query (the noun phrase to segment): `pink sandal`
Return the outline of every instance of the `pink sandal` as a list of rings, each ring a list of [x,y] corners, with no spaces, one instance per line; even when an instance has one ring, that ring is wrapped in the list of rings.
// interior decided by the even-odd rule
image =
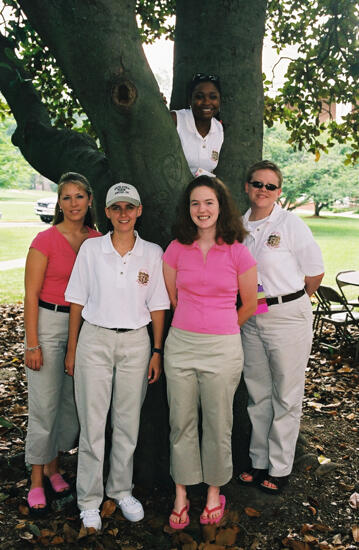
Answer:
[[[51,476],[52,477],[47,478],[50,483],[52,490],[59,496],[66,496],[70,491],[70,486],[63,478],[60,473],[56,473]]]
[[[169,517],[169,523],[170,527],[176,530],[181,530],[188,526],[190,522],[189,515],[188,516],[189,506],[189,501],[182,509],[178,514],[173,508],[171,515],[174,515],[180,519],[182,515],[186,510],[187,512],[187,518],[185,522],[174,522]]]
[[[211,524],[218,524],[221,520],[224,514],[226,499],[224,495],[219,495],[220,505],[216,507],[210,509],[206,506],[204,510],[207,514],[207,516],[200,515],[200,524],[204,525]],[[211,519],[208,515],[212,513],[217,511],[219,510],[221,511],[219,516],[215,518]]]
[[[47,513],[47,504],[44,489],[43,487],[37,487],[30,490],[28,494],[27,499],[30,511],[33,515],[42,515]],[[38,506],[40,505],[44,506],[40,508],[35,508],[35,506]]]

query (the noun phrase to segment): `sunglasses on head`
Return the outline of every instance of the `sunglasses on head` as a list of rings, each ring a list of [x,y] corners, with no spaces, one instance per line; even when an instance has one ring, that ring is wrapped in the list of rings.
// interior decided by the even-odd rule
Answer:
[[[193,81],[215,81],[215,82],[219,81],[219,77],[216,75],[201,73],[197,73],[193,75],[192,80]]]
[[[255,188],[258,189],[263,189],[261,188],[265,187],[265,189],[269,191],[273,191],[280,188],[278,187],[280,186],[276,186],[273,184],[265,184],[261,182],[257,181],[250,181],[252,182],[247,182]]]

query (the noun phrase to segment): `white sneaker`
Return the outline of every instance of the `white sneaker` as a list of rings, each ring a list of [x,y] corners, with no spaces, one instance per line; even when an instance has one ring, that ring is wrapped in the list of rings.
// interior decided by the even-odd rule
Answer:
[[[144,517],[144,511],[142,505],[136,498],[131,495],[129,495],[119,500],[115,500],[116,504],[121,509],[123,516],[127,519],[132,522],[136,522],[142,520]]]
[[[80,517],[82,521],[85,528],[93,528],[98,531],[101,530],[102,524],[100,515],[98,509],[94,509],[90,510],[84,510],[80,513]]]

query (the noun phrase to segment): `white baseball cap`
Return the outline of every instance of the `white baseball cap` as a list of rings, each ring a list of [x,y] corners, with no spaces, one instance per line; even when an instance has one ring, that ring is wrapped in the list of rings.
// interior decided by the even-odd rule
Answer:
[[[133,185],[121,182],[119,182],[110,187],[107,193],[106,198],[106,207],[109,207],[115,203],[121,201],[130,203],[138,207],[141,203],[141,199],[137,190]]]

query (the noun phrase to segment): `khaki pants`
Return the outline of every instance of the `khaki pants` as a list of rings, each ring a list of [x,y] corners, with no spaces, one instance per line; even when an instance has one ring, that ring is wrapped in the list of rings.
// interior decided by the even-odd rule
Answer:
[[[39,307],[38,331],[43,357],[43,365],[39,371],[34,371],[26,368],[28,384],[28,406],[29,410],[27,435],[25,449],[25,460],[30,464],[47,464],[57,457],[59,451],[69,451],[75,446],[79,431],[79,426],[74,397],[74,388],[73,379],[64,373],[64,360],[66,352],[68,335],[68,313],[52,311]]]
[[[110,457],[110,469],[106,487],[107,497],[119,499],[132,493],[133,455],[136,447],[139,427],[140,413],[147,387],[147,377],[150,352],[150,342],[146,327],[122,333],[95,326],[84,321],[80,334],[76,354],[75,379],[75,392],[81,428],[80,436],[77,479],[77,487],[78,505],[80,510],[97,509],[103,500],[103,468],[106,419],[111,403],[112,435],[112,445]]]
[[[304,391],[305,373],[312,344],[312,310],[309,298],[306,294],[300,298],[287,303],[270,306],[268,313],[252,316],[242,328],[242,339],[244,354],[244,376],[249,395],[248,411],[252,425],[252,433],[250,447],[250,456],[254,468],[269,469],[269,474],[278,477],[289,475],[292,469],[296,443],[299,431],[302,402]]]
[[[176,484],[190,485],[204,482],[209,485],[220,486],[228,482],[232,476],[231,436],[233,420],[233,398],[240,380],[243,364],[243,355],[240,334],[226,335],[201,334],[180,330],[172,327],[165,344],[165,371],[167,382],[167,389],[170,413],[171,474]],[[200,405],[202,410],[202,440],[200,449],[198,429],[198,409]]]

